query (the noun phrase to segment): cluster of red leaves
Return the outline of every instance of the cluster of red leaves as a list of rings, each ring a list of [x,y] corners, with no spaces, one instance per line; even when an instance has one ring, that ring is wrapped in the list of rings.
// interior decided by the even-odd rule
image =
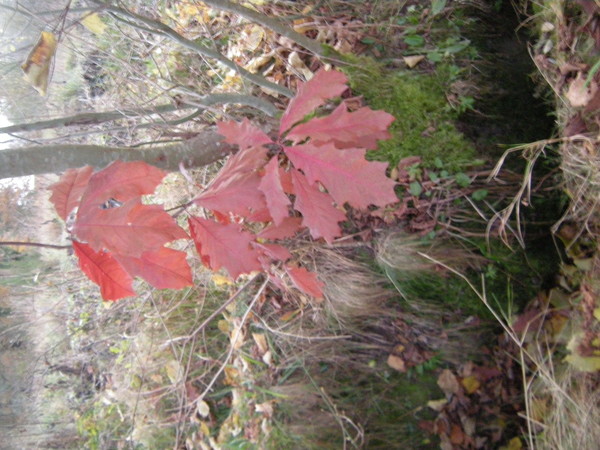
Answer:
[[[371,205],[383,207],[398,200],[394,191],[395,182],[386,176],[387,163],[366,161],[365,154],[368,149],[375,149],[378,140],[389,138],[387,129],[393,120],[392,115],[364,107],[350,113],[344,101],[329,115],[302,122],[306,116],[347,89],[347,79],[341,72],[321,70],[308,82],[301,85],[282,117],[278,136],[273,139],[247,121],[219,123],[219,131],[228,143],[239,146],[239,152],[230,158],[211,184],[193,201],[208,212],[205,217],[190,216],[188,220],[191,235],[203,263],[212,270],[223,268],[234,278],[253,271],[266,271],[277,286],[285,287],[279,276],[285,272],[296,288],[316,298],[323,297],[322,284],[314,274],[294,263],[290,251],[278,242],[291,237],[303,229],[308,229],[312,237],[331,243],[343,233],[339,225],[347,217],[341,208],[346,204],[362,211]],[[166,242],[190,237],[159,205],[142,205],[141,196],[152,193],[166,173],[142,162],[124,163],[118,161],[93,175],[90,167],[68,170],[53,188],[51,200],[63,220],[75,213],[71,230],[74,248],[82,270],[91,280],[100,285],[103,299],[114,300],[133,295],[132,277],[139,276],[158,288],[180,288],[192,284],[191,273],[184,253],[165,247]]]
[[[384,206],[397,201],[394,191],[395,183],[385,175],[387,163],[370,162],[365,159],[366,150],[376,148],[377,141],[389,137],[387,130],[394,118],[388,113],[364,108],[349,112],[345,103],[341,103],[330,115],[298,123],[328,100],[341,95],[347,88],[345,75],[339,72],[321,70],[308,82],[300,85],[297,96],[292,100],[283,115],[277,137],[273,139],[247,121],[220,123],[219,131],[228,143],[239,146],[241,150],[229,160],[205,191],[195,198],[195,203],[212,212],[212,219],[190,217],[189,222],[191,233],[203,262],[211,269],[225,268],[232,277],[256,270],[265,270],[277,284],[281,285],[273,269],[273,263],[281,262],[285,271],[298,289],[317,298],[322,297],[322,284],[314,274],[289,262],[293,255],[277,241],[292,237],[303,229],[308,229],[314,239],[322,238],[329,243],[343,234],[339,224],[347,218],[340,208],[345,204],[362,210],[371,205]],[[257,233],[253,231],[257,222],[268,225]]]
[[[93,169],[88,166],[78,169],[70,169],[62,176],[60,181],[51,187],[52,192],[51,201],[60,217],[66,221],[74,214],[74,220],[71,229],[73,247],[81,269],[91,280],[100,286],[102,297],[107,301],[135,295],[132,285],[133,277],[139,276],[155,287],[179,289],[192,284],[192,278],[185,253],[165,247],[166,243],[177,239],[188,238],[188,234],[159,205],[146,205],[141,202],[141,196],[152,193],[167,173],[143,162],[125,162],[116,161],[101,171],[92,174]]]

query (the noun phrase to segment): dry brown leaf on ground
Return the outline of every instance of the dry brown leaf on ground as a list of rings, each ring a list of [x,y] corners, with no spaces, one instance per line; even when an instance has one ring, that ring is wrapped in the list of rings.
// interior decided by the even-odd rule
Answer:
[[[594,97],[598,89],[597,83],[591,83],[587,84],[584,76],[582,72],[579,72],[576,78],[569,83],[569,86],[565,96],[573,107],[583,107],[587,105],[590,100]]]

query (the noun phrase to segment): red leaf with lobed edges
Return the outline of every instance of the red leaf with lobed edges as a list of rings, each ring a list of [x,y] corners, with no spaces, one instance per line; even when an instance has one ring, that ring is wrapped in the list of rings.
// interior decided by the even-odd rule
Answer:
[[[115,161],[104,169],[94,174],[90,179],[86,190],[81,199],[81,204],[78,214],[78,219],[90,213],[94,215],[97,209],[112,199],[124,203],[132,199],[139,198],[143,195],[152,194],[157,186],[168,173],[141,161],[127,162]]]
[[[149,251],[145,252],[139,257],[134,257],[122,255],[114,255],[115,259],[120,263],[127,272],[133,276],[138,276],[144,279],[151,285],[159,289],[180,289],[192,285],[192,276],[190,268],[186,260],[186,253],[165,247],[162,247],[156,251]]]
[[[306,226],[310,231],[311,235],[316,239],[323,237],[327,243],[331,244],[334,238],[341,235],[341,230],[338,223],[345,220],[346,216],[339,210],[333,206],[333,200],[330,195],[319,191],[317,185],[311,185],[301,173],[296,170],[291,171],[293,184],[296,194],[294,208],[303,214],[302,225]]]
[[[59,181],[49,187],[52,193],[50,200],[53,204],[59,216],[66,221],[68,216],[74,209],[78,207],[82,196],[88,185],[89,180],[92,175],[93,169],[90,165],[79,169],[69,169],[62,175]]]
[[[262,266],[258,258],[260,253],[250,245],[255,240],[253,235],[241,229],[240,225],[234,224],[223,224],[197,217],[189,217],[190,231],[197,250],[204,264],[211,269],[216,271],[223,267],[227,270],[231,277],[235,279],[241,274],[261,270]]]
[[[298,217],[287,217],[278,225],[273,224],[260,231],[257,236],[262,239],[275,240],[288,238],[293,237],[296,233],[302,229],[302,219]]]
[[[297,125],[288,134],[285,138],[298,142],[308,137],[312,143],[321,142],[327,143],[332,142],[339,148],[354,148],[377,149],[377,141],[391,138],[387,128],[395,119],[392,115],[382,111],[376,111],[366,107],[361,108],[354,112],[348,112],[346,105],[342,102],[330,115],[320,118],[315,118],[305,123]]]
[[[135,257],[140,257],[144,252],[157,250],[168,242],[183,238],[189,238],[187,234],[160,205],[144,205],[134,198],[118,207],[104,209],[100,207],[85,209],[86,214],[81,218],[79,213],[73,229],[73,233],[79,241],[87,242],[96,251],[107,250],[113,253]],[[81,214],[83,204],[79,211]]]
[[[259,147],[251,147],[239,152],[230,158],[206,190],[194,199],[194,203],[213,211],[217,211],[222,214],[233,213],[245,217],[253,213],[267,207],[263,193],[259,189],[261,178],[257,171],[265,165],[267,149]]]
[[[247,118],[243,118],[242,122],[231,121],[227,122],[219,122],[217,125],[218,133],[225,137],[225,142],[234,145],[238,145],[241,149],[245,149],[249,147],[257,147],[266,144],[272,143],[272,139],[260,129],[251,124]]]
[[[89,279],[100,286],[101,292],[103,299],[112,301],[127,297],[134,296],[135,292],[132,288],[132,278],[108,251],[95,252],[89,245],[75,241],[73,241],[74,252],[79,261],[79,266]]]
[[[394,191],[395,182],[386,176],[387,163],[368,161],[365,158],[366,149],[348,149],[341,151],[332,144],[326,144],[318,145],[309,143],[303,145],[285,148],[285,152],[296,168],[302,169],[309,183],[313,184],[317,181],[322,183],[336,202],[341,206],[346,202],[356,208],[363,209],[371,205],[383,206],[398,201]]]
[[[286,271],[293,283],[295,287],[301,291],[318,299],[323,299],[323,291],[324,283],[319,280],[316,274],[305,269],[305,268],[289,266],[285,266]]]
[[[299,83],[297,94],[290,102],[282,117],[279,132],[280,136],[310,113],[330,99],[340,96],[347,88],[347,78],[343,73],[334,70],[328,71],[321,69],[314,75],[312,79],[305,83]]]
[[[263,192],[271,216],[276,225],[281,224],[283,220],[289,216],[289,211],[288,207],[291,203],[284,191],[280,177],[280,173],[278,163],[278,159],[275,155],[265,167],[265,173],[259,185],[259,189]]]

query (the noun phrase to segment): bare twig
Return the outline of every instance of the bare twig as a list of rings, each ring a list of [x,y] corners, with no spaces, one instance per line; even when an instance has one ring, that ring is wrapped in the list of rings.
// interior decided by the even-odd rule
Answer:
[[[71,245],[59,245],[40,243],[35,242],[19,241],[0,241],[0,246],[26,246],[37,247],[57,249],[68,249],[72,247]]]

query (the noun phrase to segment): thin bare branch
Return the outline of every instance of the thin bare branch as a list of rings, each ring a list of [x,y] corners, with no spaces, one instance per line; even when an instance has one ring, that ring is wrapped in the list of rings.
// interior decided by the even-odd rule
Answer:
[[[167,25],[159,21],[138,14],[116,6],[109,5],[100,0],[90,0],[94,3],[102,6],[104,10],[142,23],[149,27],[155,33],[169,38],[187,48],[198,53],[204,57],[215,59],[226,67],[234,71],[247,80],[257,85],[273,91],[290,98],[294,95],[292,91],[275,83],[269,81],[265,78],[259,75],[254,74],[239,66],[235,63],[218,52],[186,38],[181,35]]]

